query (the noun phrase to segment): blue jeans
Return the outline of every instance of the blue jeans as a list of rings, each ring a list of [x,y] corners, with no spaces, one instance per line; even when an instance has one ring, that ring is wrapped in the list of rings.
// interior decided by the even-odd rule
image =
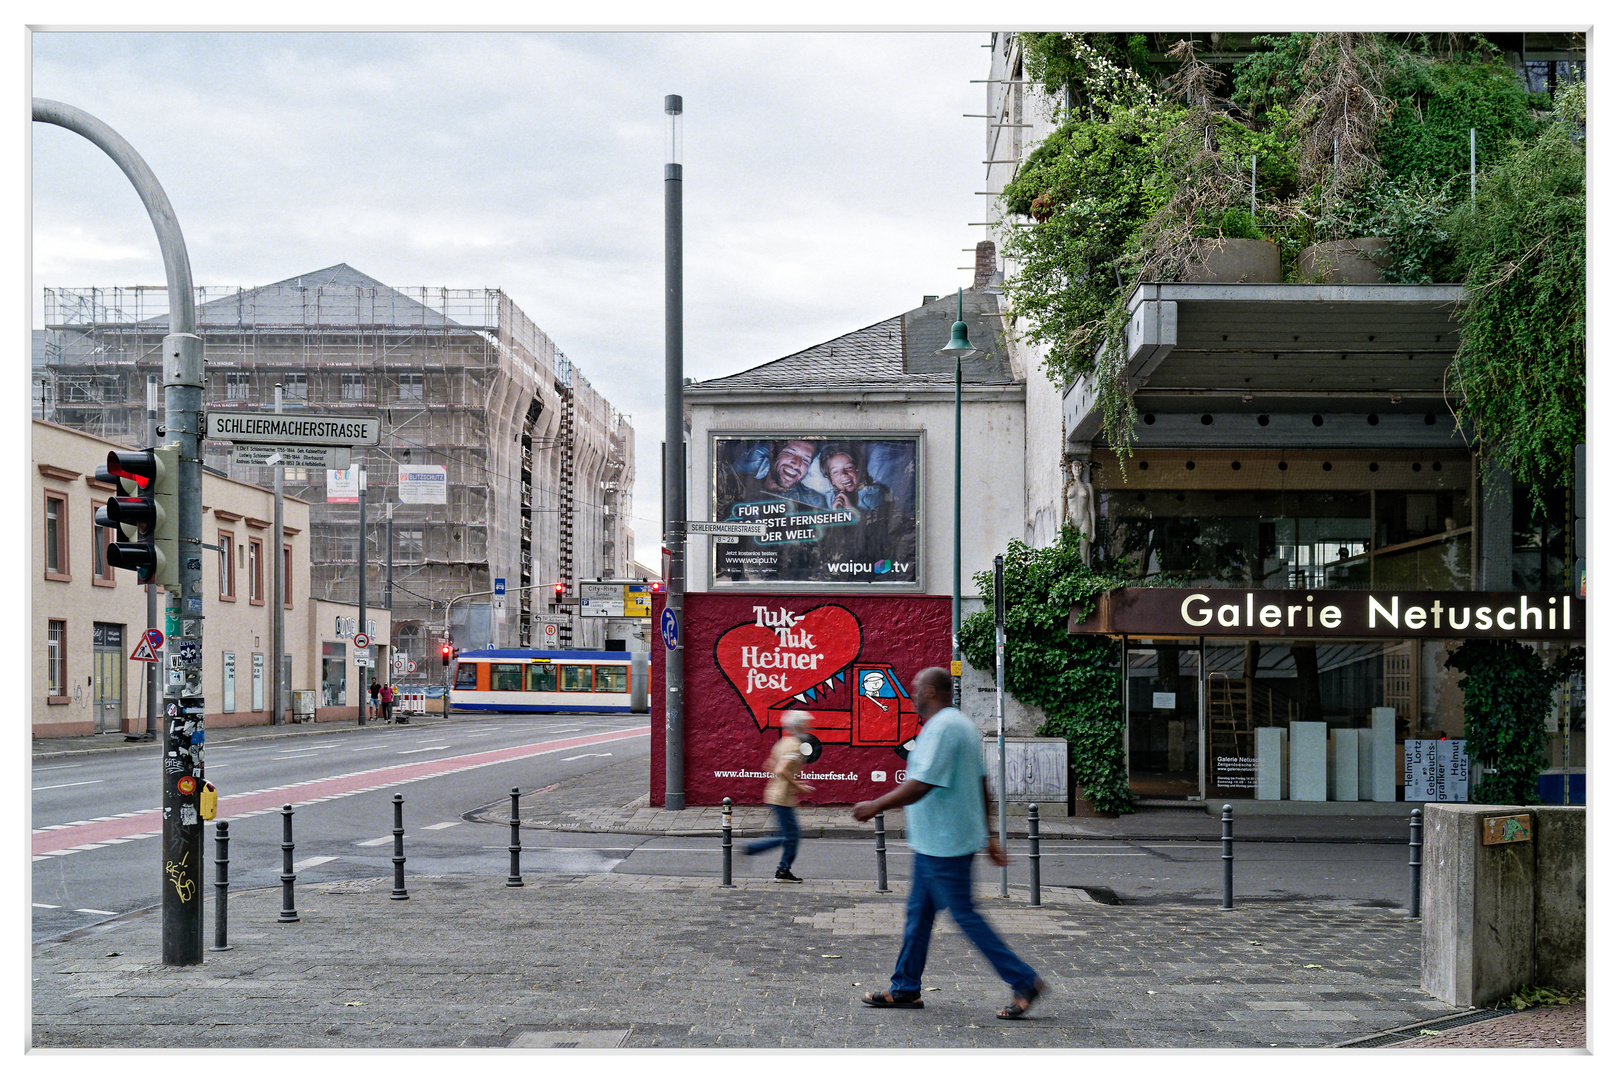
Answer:
[[[754,855],[778,846],[783,847],[779,869],[790,870],[797,853],[801,834],[794,807],[772,804],[771,808],[777,821],[778,835],[769,839],[750,842],[746,848],[747,854]]]
[[[1025,997],[1039,976],[1007,946],[974,906],[971,892],[973,855],[936,857],[913,852],[913,871],[903,943],[891,980],[892,993],[918,993],[921,989],[921,978],[926,962],[933,923],[938,910],[948,910],[965,936],[979,950],[1018,997]]]

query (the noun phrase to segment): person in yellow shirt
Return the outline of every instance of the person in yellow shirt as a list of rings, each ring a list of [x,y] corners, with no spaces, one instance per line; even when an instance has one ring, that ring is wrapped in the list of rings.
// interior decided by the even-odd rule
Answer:
[[[812,717],[808,712],[793,710],[782,717],[783,734],[773,747],[764,767],[770,775],[764,790],[764,801],[771,807],[777,823],[777,834],[767,839],[750,842],[744,849],[747,855],[755,855],[777,847],[782,849],[781,859],[774,876],[776,881],[801,882],[801,878],[793,874],[792,865],[797,855],[801,835],[795,811],[799,796],[813,790],[813,786],[797,779],[804,760],[803,739],[809,733]]]

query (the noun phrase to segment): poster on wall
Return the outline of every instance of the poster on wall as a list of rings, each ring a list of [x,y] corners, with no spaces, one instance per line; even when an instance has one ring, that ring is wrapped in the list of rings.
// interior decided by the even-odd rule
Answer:
[[[1468,801],[1469,765],[1465,739],[1446,739],[1442,740],[1408,740],[1404,741],[1405,761],[1405,802],[1425,802]]]
[[[852,584],[912,586],[920,580],[916,563],[919,436],[807,435],[714,437],[712,500],[714,520],[764,524],[765,535],[712,543],[713,583]]]
[[[783,736],[783,717],[793,709],[810,713],[811,729],[802,744],[806,759],[801,776],[816,787],[803,801],[809,804],[847,804],[884,793],[905,780],[905,761],[921,725],[912,696],[913,677],[924,668],[949,664],[950,601],[948,597],[687,593],[684,610],[684,679],[685,793],[693,805],[715,805],[728,796],[738,805],[759,804],[767,777],[762,767],[774,743]],[[662,695],[653,694],[652,799],[657,806],[663,799]],[[662,683],[663,650],[653,650],[651,683]]]

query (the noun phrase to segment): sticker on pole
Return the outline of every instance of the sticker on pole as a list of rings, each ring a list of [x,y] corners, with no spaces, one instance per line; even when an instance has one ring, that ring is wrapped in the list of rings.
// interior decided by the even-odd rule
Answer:
[[[666,649],[672,651],[680,648],[678,619],[673,609],[665,608],[661,616],[661,634]]]
[[[196,790],[197,785],[195,779],[190,776],[181,776],[178,780],[176,786],[180,794],[187,795],[193,794]]]

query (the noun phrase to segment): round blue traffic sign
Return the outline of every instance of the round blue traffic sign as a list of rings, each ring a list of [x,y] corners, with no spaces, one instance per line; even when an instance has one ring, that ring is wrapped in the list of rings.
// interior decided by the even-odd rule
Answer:
[[[675,612],[671,609],[665,608],[661,616],[661,633],[666,649],[674,650],[679,648],[679,623]]]

